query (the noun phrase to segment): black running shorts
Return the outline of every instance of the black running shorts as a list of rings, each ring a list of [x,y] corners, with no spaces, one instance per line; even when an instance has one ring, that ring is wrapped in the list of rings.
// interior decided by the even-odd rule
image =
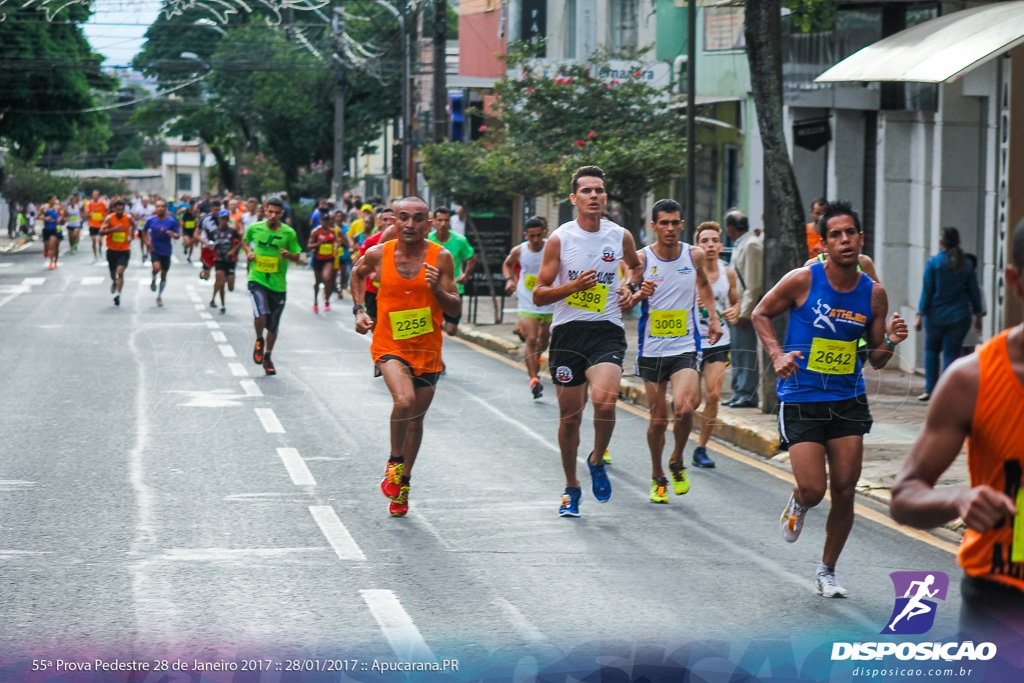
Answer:
[[[271,333],[277,333],[286,301],[286,293],[274,291],[256,282],[249,281],[248,287],[253,308],[254,317],[266,316],[265,329]]]
[[[367,313],[373,320],[377,320],[377,293],[366,291],[365,296],[364,307]]]
[[[109,267],[112,269],[119,267],[123,267],[127,268],[130,262],[131,254],[130,250],[113,250],[108,248],[106,251],[106,255]]]
[[[586,372],[590,367],[602,363],[612,363],[621,367],[627,348],[627,344],[623,328],[613,323],[605,321],[576,321],[559,325],[552,330],[549,360],[551,377],[556,384],[568,387],[581,385],[587,382]]]
[[[415,374],[410,363],[400,356],[392,354],[384,354],[378,361],[374,368],[374,377],[379,377],[383,375],[378,364],[382,361],[393,360],[397,360],[401,362],[409,368],[412,375],[412,381],[414,390],[432,387],[436,385],[442,373],[438,372]]]
[[[727,344],[722,346],[708,349],[703,349],[702,354],[701,367],[705,367],[709,364],[718,362],[725,363],[729,362],[730,345]]]
[[[699,370],[695,351],[674,356],[656,357],[638,357],[636,367],[636,374],[646,382],[660,384],[668,382],[675,373],[682,370]]]
[[[165,273],[169,271],[171,263],[171,255],[166,255],[152,254],[153,261],[160,264],[161,270]]]
[[[230,260],[216,260],[214,264],[215,270],[223,272],[229,275],[235,275],[237,262]]]
[[[780,403],[778,421],[780,437],[780,449],[786,450],[793,445],[805,442],[812,442],[824,445],[827,441],[850,436],[862,436],[870,432],[873,421],[869,410],[867,396],[862,395],[848,399],[829,401],[793,403],[785,402]]]
[[[100,227],[94,227],[90,226],[89,229],[89,234],[92,236],[99,236]]]

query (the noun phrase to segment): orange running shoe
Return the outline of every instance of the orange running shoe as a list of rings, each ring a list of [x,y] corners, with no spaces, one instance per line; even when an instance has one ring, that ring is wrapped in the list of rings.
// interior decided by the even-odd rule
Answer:
[[[264,343],[263,339],[257,339],[255,343],[253,354],[253,359],[256,364],[262,365],[264,357],[263,345]]]
[[[386,467],[385,475],[381,482],[380,486],[383,494],[390,499],[395,499],[400,495],[401,479],[404,472],[404,463],[389,460]]]

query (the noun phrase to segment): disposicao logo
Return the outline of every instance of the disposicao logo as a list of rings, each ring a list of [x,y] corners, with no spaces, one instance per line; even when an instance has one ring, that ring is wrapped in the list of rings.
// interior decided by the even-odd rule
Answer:
[[[945,601],[949,585],[949,575],[939,571],[902,571],[889,574],[895,589],[895,604],[891,615],[880,635],[919,635],[928,632],[934,624],[937,608],[936,600]],[[954,642],[833,642],[831,660],[879,660],[889,655],[901,660],[983,661],[992,659],[998,653],[994,643],[986,642],[976,644],[972,641]]]
[[[949,585],[948,575],[939,571],[899,571],[889,574],[894,586],[896,599],[892,614],[881,634],[890,634],[913,635],[926,633],[933,625],[937,608],[936,600],[945,601]]]

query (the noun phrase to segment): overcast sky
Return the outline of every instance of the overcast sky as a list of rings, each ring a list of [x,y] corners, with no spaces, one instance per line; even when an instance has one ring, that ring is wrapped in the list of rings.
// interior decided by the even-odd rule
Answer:
[[[83,28],[93,50],[105,56],[104,67],[118,67],[130,65],[132,59],[142,48],[145,32],[157,17],[161,6],[160,0],[95,0],[93,4],[94,14]]]

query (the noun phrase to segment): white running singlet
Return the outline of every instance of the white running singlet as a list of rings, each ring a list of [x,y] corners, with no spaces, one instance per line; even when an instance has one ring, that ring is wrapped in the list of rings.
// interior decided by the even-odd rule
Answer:
[[[80,228],[82,224],[82,214],[83,206],[80,202],[76,207],[69,203],[65,206],[67,213],[67,224],[69,228]]]
[[[730,305],[728,300],[729,284],[726,265],[718,259],[718,278],[711,286],[714,294],[716,311],[722,331],[722,336],[718,342],[712,346],[704,346],[705,349],[724,347],[730,344],[730,334],[728,325],[721,314]],[[699,313],[698,329],[702,339],[706,339],[708,335],[709,319],[706,308],[700,306]]]
[[[618,305],[618,291],[621,282],[619,268],[623,255],[623,243],[625,229],[611,221],[602,219],[597,233],[583,230],[575,220],[562,225],[551,235],[559,237],[561,266],[553,286],[566,284],[574,280],[585,271],[595,269],[597,273],[597,283],[591,289],[576,293],[555,303],[551,330],[564,323],[579,321],[607,321],[622,327],[621,314]]]
[[[653,295],[641,302],[641,314],[638,327],[638,357],[665,357],[700,351],[699,335],[697,331],[696,272],[688,244],[681,243],[680,255],[672,261],[664,261],[656,255],[652,245],[644,248],[645,260],[644,281],[650,280],[657,285]]]
[[[518,303],[518,309],[520,313],[544,314],[552,314],[554,310],[554,304],[538,307],[533,302],[533,291],[543,258],[544,248],[548,242],[546,238],[540,251],[535,253],[531,251],[529,242],[525,241],[520,245],[519,254],[520,273],[516,288]]]

